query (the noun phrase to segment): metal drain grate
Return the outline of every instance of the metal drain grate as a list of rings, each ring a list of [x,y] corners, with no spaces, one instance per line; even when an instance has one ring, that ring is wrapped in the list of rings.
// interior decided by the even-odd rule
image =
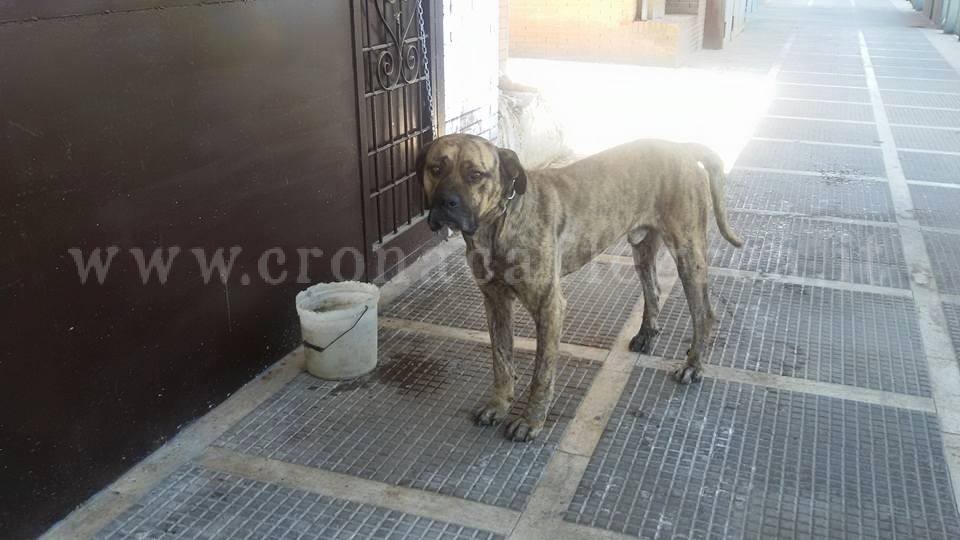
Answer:
[[[792,83],[814,85],[853,87],[859,87],[866,88],[866,80],[864,76],[837,75],[833,74],[824,74],[797,72],[780,72],[776,82],[785,83]]]
[[[953,70],[936,69],[935,67],[921,66],[874,66],[876,76],[884,76],[908,78],[930,79],[953,80],[959,80],[960,76]]]
[[[421,489],[521,511],[592,379],[597,367],[593,362],[563,356],[557,365],[556,398],[543,433],[532,443],[520,444],[506,440],[500,430],[475,426],[470,412],[486,398],[492,382],[490,348],[474,343],[401,331],[382,331],[380,337],[381,365],[368,377],[343,383],[323,382],[304,373],[233,427],[215,444],[232,450],[351,475],[395,485]],[[519,397],[511,414],[521,413],[533,367],[532,353],[516,351]]]
[[[817,172],[835,176],[848,175],[885,176],[881,152],[873,149],[816,145],[808,144],[753,140],[749,142],[735,165]]]
[[[955,188],[915,185],[910,185],[909,187],[915,209],[914,214],[921,225],[948,228],[960,229],[960,213],[956,212],[960,204],[960,190]]]
[[[895,78],[878,76],[877,79],[880,90],[906,90],[926,92],[956,93],[958,84],[958,81],[952,80],[932,80]]]
[[[933,110],[899,106],[887,105],[886,110],[889,121],[894,124],[923,125],[960,128],[960,111]],[[960,87],[960,81],[957,86]]]
[[[931,262],[933,272],[939,291],[951,294],[960,294],[960,235],[956,234],[922,231]]]
[[[764,118],[759,124],[754,133],[756,137],[835,143],[870,145],[877,145],[878,135],[875,126],[864,124],[843,123],[801,119],[775,118]]]
[[[960,517],[954,502],[936,416],[918,412],[704,378],[701,384],[680,388],[664,372],[636,368],[628,382],[566,514],[565,520],[647,538],[960,538]]]
[[[716,229],[712,227],[709,245],[711,266],[736,269],[900,288],[910,288],[909,271],[903,255],[898,230],[888,227],[845,224],[815,220],[802,217],[790,217],[734,212],[730,214],[731,224],[745,242],[743,248],[736,248],[724,240]]]
[[[960,124],[955,130],[939,130],[915,127],[891,126],[897,146],[901,148],[908,148],[926,150],[935,150],[953,152],[960,152]]]
[[[859,292],[779,283],[763,280],[755,281],[715,275],[711,280],[711,296],[720,322],[707,351],[707,375],[712,364],[774,374],[920,396],[930,396],[929,377],[912,299]],[[692,334],[686,301],[681,287],[675,287],[660,314],[663,332],[654,343],[653,354],[670,358],[684,358]]]
[[[285,538],[376,538],[401,540],[426,538],[445,539],[487,539],[502,538],[493,533],[395,511],[367,504],[358,503],[246,478],[197,466],[186,466],[176,471],[131,508],[97,534],[96,538]]]
[[[925,94],[906,91],[886,90],[882,90],[881,94],[884,105],[891,105],[917,106],[930,107],[953,108],[960,108],[960,95],[956,94],[939,94],[935,93]]]
[[[874,119],[871,105],[867,104],[862,105],[854,104],[808,101],[780,100],[775,100],[768,111],[769,115],[845,120],[862,121],[872,122]]]
[[[632,265],[613,264],[596,261],[563,279],[563,290],[567,302],[562,341],[567,343],[608,349],[615,341],[625,321],[642,296],[640,284]],[[476,330],[487,330],[487,323],[481,294],[461,252],[449,256],[459,264],[445,263],[444,267],[457,269],[451,272],[435,271],[408,289],[385,309],[384,315],[409,320]],[[524,337],[536,337],[535,326],[527,311],[517,302],[515,308],[515,334]]]
[[[960,184],[960,156],[944,155],[900,151],[898,153],[905,177],[909,180],[929,181],[954,184]]]
[[[729,209],[768,210],[818,216],[825,216],[885,222],[894,222],[896,217],[888,187],[885,182],[841,177],[824,173],[817,177],[736,169],[732,170],[726,184],[727,205]]]
[[[955,352],[960,357],[960,305],[944,302],[943,305],[943,309],[946,320],[947,326]]]
[[[812,86],[796,84],[781,84],[776,85],[776,96],[780,98],[786,97],[800,99],[840,101],[858,102],[868,104],[870,103],[870,98],[869,91],[866,89],[820,86]]]

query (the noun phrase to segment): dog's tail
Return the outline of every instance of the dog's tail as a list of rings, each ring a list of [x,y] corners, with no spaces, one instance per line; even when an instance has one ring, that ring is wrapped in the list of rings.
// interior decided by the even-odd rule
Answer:
[[[696,144],[692,145],[696,159],[701,163],[708,174],[710,190],[717,225],[723,237],[735,247],[741,247],[744,243],[729,225],[726,209],[724,187],[726,177],[722,160],[718,154],[704,146]]]

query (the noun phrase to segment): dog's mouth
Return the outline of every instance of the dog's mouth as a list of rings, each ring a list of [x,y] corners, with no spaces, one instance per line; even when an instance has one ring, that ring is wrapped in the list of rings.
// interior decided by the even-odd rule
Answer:
[[[434,208],[430,210],[427,221],[431,231],[436,232],[445,226],[455,231],[458,231],[467,236],[471,236],[476,232],[477,226],[474,220],[468,216],[463,215],[459,213],[454,214],[441,209]]]

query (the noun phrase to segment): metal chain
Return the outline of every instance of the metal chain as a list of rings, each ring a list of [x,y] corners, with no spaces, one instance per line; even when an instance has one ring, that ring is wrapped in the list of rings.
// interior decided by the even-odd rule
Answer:
[[[424,16],[423,0],[417,0],[417,10],[419,21],[419,27],[423,68],[425,79],[427,96],[430,113],[430,128],[434,135],[437,133],[435,125],[435,113],[428,53],[426,41],[427,35],[425,27]]]

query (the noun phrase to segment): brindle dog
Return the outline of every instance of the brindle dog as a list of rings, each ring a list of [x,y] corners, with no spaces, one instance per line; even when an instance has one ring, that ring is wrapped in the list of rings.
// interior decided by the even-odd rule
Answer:
[[[516,441],[530,441],[542,430],[553,395],[555,370],[565,306],[560,283],[561,277],[583,266],[626,233],[643,289],[644,305],[642,324],[630,344],[631,351],[648,352],[653,338],[658,334],[659,290],[655,262],[660,243],[665,244],[675,260],[693,322],[693,338],[685,363],[672,374],[682,385],[701,380],[704,349],[716,320],[707,292],[707,227],[711,205],[722,236],[737,248],[743,243],[728,226],[723,191],[724,173],[720,157],[704,146],[643,139],[599,153],[562,168],[525,171],[513,150],[498,148],[483,138],[467,135],[450,135],[439,138],[423,150],[416,166],[430,206],[428,221],[434,231],[446,226],[464,233],[468,262],[483,294],[493,352],[494,383],[491,398],[474,412],[479,425],[492,425],[504,420],[514,398],[516,373],[512,360],[514,299],[519,299],[535,320],[537,344],[536,360],[528,404],[522,415],[508,424],[506,435]]]

